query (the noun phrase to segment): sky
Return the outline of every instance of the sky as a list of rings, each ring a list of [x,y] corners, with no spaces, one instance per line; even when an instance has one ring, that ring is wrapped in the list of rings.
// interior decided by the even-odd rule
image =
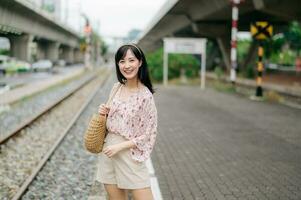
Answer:
[[[122,37],[126,36],[130,30],[135,28],[143,30],[148,26],[157,13],[167,0],[64,0],[62,8],[64,12],[64,5],[68,5],[69,12],[68,15],[68,23],[77,28],[79,32],[80,28],[81,30],[84,23],[83,17],[81,17],[79,13],[83,12],[88,16],[90,20],[93,27],[97,29],[100,34],[108,42],[110,42],[110,37]],[[239,39],[250,39],[250,33],[239,33]]]
[[[78,13],[81,12],[85,13],[89,18],[96,29],[98,29],[100,34],[104,37],[112,36],[117,37],[123,37],[127,35],[130,30],[136,28],[141,30],[145,29],[152,19],[167,0],[152,0],[150,1],[142,0],[79,0],[65,0],[69,6],[68,23],[78,27],[78,24],[83,24],[83,20]]]
[[[109,37],[123,37],[127,36],[128,32],[133,29],[140,29],[143,31],[149,24],[167,0],[58,0],[61,5],[61,14],[60,18],[62,23],[69,24],[75,31],[79,32],[83,29],[84,23],[84,19],[81,15],[81,13],[85,13],[89,18],[93,27],[98,30],[99,34],[104,38],[107,43],[111,43],[114,41]],[[250,39],[250,33],[239,33],[239,38],[246,38]]]

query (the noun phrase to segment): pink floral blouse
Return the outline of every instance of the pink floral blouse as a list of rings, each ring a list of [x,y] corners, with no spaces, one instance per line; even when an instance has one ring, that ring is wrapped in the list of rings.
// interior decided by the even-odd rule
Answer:
[[[133,141],[136,146],[130,149],[132,159],[139,162],[143,162],[149,158],[151,153],[154,146],[157,133],[157,110],[155,104],[154,98],[152,94],[146,86],[143,86],[138,92],[134,93],[124,100],[119,98],[120,87],[111,102],[110,109],[107,119],[106,125],[108,131],[122,136],[129,140]],[[115,88],[119,84],[118,82],[114,84]]]

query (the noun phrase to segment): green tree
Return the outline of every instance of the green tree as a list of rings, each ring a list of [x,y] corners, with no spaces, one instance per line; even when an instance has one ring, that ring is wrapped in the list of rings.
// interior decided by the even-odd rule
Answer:
[[[168,78],[171,79],[179,77],[180,75],[181,68],[185,69],[185,75],[190,78],[198,76],[200,65],[199,61],[192,55],[186,54],[169,54],[168,59],[168,66],[169,64],[168,73]],[[146,55],[150,73],[152,78],[157,81],[162,81],[163,77],[163,49],[161,46],[161,48],[154,52]]]
[[[291,48],[297,52],[297,55],[300,55],[301,43],[301,28],[300,24],[296,21],[293,21],[289,26],[289,27],[288,31],[284,32],[285,37],[288,42],[289,43]]]
[[[147,62],[148,62],[149,72],[150,73],[152,78],[157,81],[162,81],[163,77],[163,48],[160,48],[154,52],[146,54]]]

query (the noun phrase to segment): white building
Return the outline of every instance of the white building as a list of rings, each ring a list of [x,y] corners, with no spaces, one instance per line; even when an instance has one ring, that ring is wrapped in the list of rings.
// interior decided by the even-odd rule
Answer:
[[[78,32],[82,32],[83,23],[81,15],[81,0],[20,0],[22,1],[27,5],[35,9],[37,9],[51,18],[63,24],[65,24],[69,27]]]

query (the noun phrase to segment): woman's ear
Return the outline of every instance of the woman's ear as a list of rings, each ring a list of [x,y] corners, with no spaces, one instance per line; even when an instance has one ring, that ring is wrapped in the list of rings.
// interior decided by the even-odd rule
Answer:
[[[142,60],[140,60],[139,63],[139,67],[143,66],[142,65]]]

